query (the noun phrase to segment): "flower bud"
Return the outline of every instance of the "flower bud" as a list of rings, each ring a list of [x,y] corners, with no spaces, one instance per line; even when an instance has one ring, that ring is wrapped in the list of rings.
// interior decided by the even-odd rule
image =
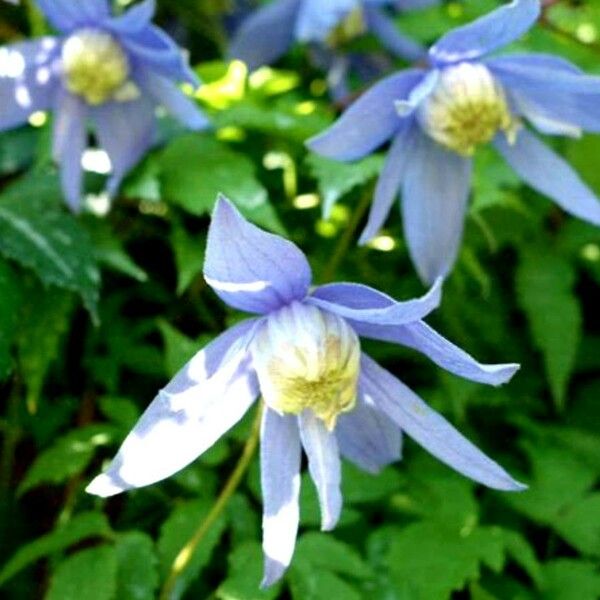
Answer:
[[[82,97],[91,105],[100,105],[107,101],[124,99],[129,100],[139,96],[139,91],[132,82],[128,81],[129,73],[129,63],[126,55],[118,42],[110,34],[93,29],[81,29],[72,34],[65,42],[62,49],[62,62],[65,84],[68,90]],[[132,88],[137,92],[132,94]]]
[[[270,315],[254,337],[252,348],[252,356],[265,403],[279,413],[299,414],[308,408],[332,430],[340,413],[350,411],[355,406],[359,371],[360,345],[357,335],[343,318],[316,307],[298,302],[293,303]]]
[[[443,146],[464,156],[472,156],[477,145],[491,141],[499,130],[504,131],[509,141],[514,143],[519,123],[511,114],[503,88],[484,65],[465,62],[443,69],[435,88],[419,110],[419,118],[428,135]]]

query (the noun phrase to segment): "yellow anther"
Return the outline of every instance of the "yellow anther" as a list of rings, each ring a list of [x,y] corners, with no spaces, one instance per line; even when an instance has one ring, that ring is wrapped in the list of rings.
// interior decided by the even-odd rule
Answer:
[[[330,431],[334,429],[339,414],[352,410],[355,406],[359,371],[360,345],[357,335],[341,317],[312,306],[296,302],[269,316],[253,342],[252,356],[265,402],[272,408],[280,413],[299,414],[306,409],[311,409]]]
[[[330,46],[335,47],[342,45],[364,34],[367,28],[363,10],[360,6],[349,12],[347,16],[333,29],[327,38],[327,42]]]
[[[471,156],[478,145],[490,142],[499,131],[503,131],[510,142],[514,142],[519,125],[518,120],[511,114],[503,88],[484,65],[464,62],[444,69],[441,74],[434,90],[418,113],[426,133],[436,141],[447,148],[465,156]]]
[[[82,29],[72,34],[65,42],[62,49],[62,64],[65,84],[68,90],[82,97],[91,105],[99,105],[111,100],[128,101],[139,96],[139,91],[133,82],[129,81],[129,64],[126,54],[114,37],[107,33],[93,29]]]

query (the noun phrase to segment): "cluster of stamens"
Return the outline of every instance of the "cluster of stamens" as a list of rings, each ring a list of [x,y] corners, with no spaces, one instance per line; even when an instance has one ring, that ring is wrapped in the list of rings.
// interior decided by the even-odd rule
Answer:
[[[440,74],[436,87],[420,109],[419,116],[426,133],[443,146],[464,156],[471,156],[478,145],[490,142],[499,131],[503,131],[510,142],[514,141],[518,128],[518,122],[511,114],[503,88],[484,65],[464,62],[444,69]]]
[[[281,414],[299,414],[306,409],[312,410],[317,417],[321,419],[329,430],[333,429],[339,414],[349,411],[355,406],[360,358],[360,345],[356,333],[341,317],[312,306],[295,302],[270,315],[256,335],[252,348],[253,361],[259,378],[262,394],[267,405]]]
[[[132,100],[139,96],[139,91],[133,82],[129,81],[130,67],[127,56],[120,45],[113,36],[105,32],[92,29],[82,29],[72,34],[64,43],[62,49],[62,66],[65,85],[69,91],[84,98],[86,102],[92,105],[100,105],[110,100],[123,101]]]

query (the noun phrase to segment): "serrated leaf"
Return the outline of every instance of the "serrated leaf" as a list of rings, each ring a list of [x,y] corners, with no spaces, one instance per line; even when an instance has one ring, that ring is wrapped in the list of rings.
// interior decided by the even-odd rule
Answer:
[[[34,462],[27,472],[18,489],[18,494],[20,495],[42,484],[59,484],[84,471],[93,457],[97,448],[110,444],[115,438],[115,432],[113,427],[106,425],[92,425],[72,431],[58,440],[50,447],[38,454]]]
[[[331,571],[314,569],[305,563],[293,563],[290,570],[291,590],[293,600],[330,600],[334,599],[355,600],[361,600],[364,596],[351,585]]]
[[[521,253],[516,276],[516,285],[518,301],[526,314],[534,343],[543,354],[545,368],[554,400],[558,410],[564,409],[566,389],[575,365],[578,348],[582,334],[582,318],[580,304],[573,291],[576,274],[573,265],[549,248],[543,247],[525,248]]]
[[[44,190],[41,195],[37,194],[38,187],[32,182],[26,182],[23,186],[19,183],[12,186],[0,196],[0,253],[5,256],[34,271],[41,281],[48,285],[53,285],[78,293],[94,319],[97,318],[97,304],[99,296],[100,278],[90,238],[85,230],[74,217],[66,213],[57,203],[53,192]],[[36,183],[40,187],[53,185],[47,180],[42,180]],[[49,201],[49,195],[54,201]]]
[[[30,412],[35,412],[39,397],[49,368],[59,355],[60,346],[68,330],[70,317],[74,307],[74,297],[70,293],[58,288],[50,288],[41,293],[39,283],[27,289],[26,303],[22,311],[17,347],[20,367],[23,374],[27,392],[26,400]]]
[[[63,560],[58,566],[51,579],[48,592],[44,600],[110,600],[115,599],[117,571],[117,560],[115,548],[107,545],[83,550]]]
[[[49,533],[40,537],[35,540],[20,547],[17,551],[0,570],[0,586],[24,568],[41,559],[54,553],[64,550],[81,541],[93,537],[102,537],[107,538],[111,536],[112,532],[105,515],[94,512],[85,512],[74,516],[71,520]]]
[[[305,160],[313,177],[317,180],[319,192],[323,201],[323,218],[328,218],[335,203],[347,193],[357,186],[364,184],[378,176],[383,164],[384,158],[379,155],[373,155],[362,160],[350,163],[345,163],[325,158],[315,154],[309,154]]]
[[[198,134],[189,134],[179,137],[168,146],[159,157],[161,186],[164,200],[178,205],[193,215],[203,215],[211,213],[219,192],[223,193],[233,201],[247,217],[259,224],[273,230],[281,230],[281,226],[274,211],[268,203],[267,192],[260,182],[256,179],[252,162],[245,156],[234,151],[211,137]],[[182,164],[186,165],[187,169],[181,169]]]
[[[227,577],[214,594],[221,600],[273,600],[279,596],[281,585],[275,585],[263,590],[259,586],[262,578],[263,556],[261,545],[255,542],[247,542],[234,548],[228,558],[229,569]]]
[[[11,371],[12,365],[11,350],[17,330],[19,319],[18,319],[22,296],[22,292],[21,285],[16,275],[10,266],[4,261],[0,260],[0,381],[3,381]]]
[[[588,562],[572,559],[557,559],[544,565],[543,576],[544,581],[542,587],[543,597],[555,600],[597,600],[600,595],[600,572],[597,563]]]
[[[212,505],[212,501],[205,499],[181,503],[173,511],[161,527],[157,546],[160,562],[160,568],[163,579],[167,576],[178,554],[190,540],[192,536],[206,517]],[[178,600],[193,580],[199,576],[202,569],[208,564],[213,552],[221,537],[225,528],[225,519],[221,516],[213,523],[199,546],[195,548],[185,569],[179,573],[176,585],[170,598],[172,600]]]
[[[138,532],[131,532],[123,535],[118,538],[115,545],[116,557],[118,565],[117,572],[117,582],[115,598],[119,600],[153,600],[159,583],[158,570],[158,560],[155,554],[152,538],[144,533]]]

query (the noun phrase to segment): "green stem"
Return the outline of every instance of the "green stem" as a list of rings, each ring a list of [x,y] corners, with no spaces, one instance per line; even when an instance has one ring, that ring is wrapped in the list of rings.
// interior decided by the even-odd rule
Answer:
[[[359,226],[372,200],[372,188],[370,185],[365,191],[352,215],[351,219],[343,233],[340,237],[328,263],[325,266],[321,274],[320,280],[325,283],[331,281],[340,265],[347,253]]]
[[[207,516],[200,524],[198,528],[190,539],[180,550],[172,564],[170,571],[159,596],[160,600],[170,600],[174,597],[173,593],[179,577],[189,563],[196,549],[202,541],[211,527],[224,510],[229,500],[240,484],[243,477],[250,465],[258,445],[262,412],[262,405],[257,411],[250,433],[237,464]]]

